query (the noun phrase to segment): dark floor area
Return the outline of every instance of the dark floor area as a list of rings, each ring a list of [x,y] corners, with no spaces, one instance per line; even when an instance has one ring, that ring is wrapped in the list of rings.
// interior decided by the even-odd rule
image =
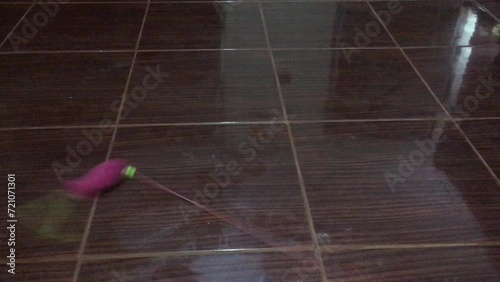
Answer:
[[[445,282],[500,282],[500,0],[473,1],[325,1],[275,0],[223,2],[203,1],[70,0],[66,2],[0,0],[0,171],[2,175],[0,246],[1,281],[240,282],[426,281]],[[127,159],[143,173],[183,195],[245,225],[243,231],[164,192],[130,179],[117,188],[90,202],[67,197],[60,181],[80,176],[98,163],[115,158]],[[15,174],[15,216],[9,216],[11,193],[8,174]],[[10,273],[9,259],[15,241],[15,275]]]

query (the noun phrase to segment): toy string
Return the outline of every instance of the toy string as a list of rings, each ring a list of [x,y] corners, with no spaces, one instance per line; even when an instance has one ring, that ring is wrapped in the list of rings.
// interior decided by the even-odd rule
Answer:
[[[208,213],[219,219],[228,223],[233,226],[250,235],[254,238],[274,248],[275,244],[269,239],[274,236],[267,234],[267,232],[261,232],[258,234],[254,231],[247,228],[239,221],[229,217],[220,214],[211,209],[192,200],[176,192],[161,184],[149,177],[137,171],[134,178],[140,182],[144,183],[164,191],[187,202]],[[304,259],[304,253],[294,252],[289,252],[284,250],[281,252],[285,254],[289,257],[295,259]]]
[[[222,220],[242,230],[243,231],[248,232],[248,230],[245,230],[242,223],[238,221],[220,214],[207,207],[196,202],[180,194],[161,184],[149,177],[139,172],[135,172],[135,178],[139,181],[165,191],[189,203],[210,214],[217,218]]]

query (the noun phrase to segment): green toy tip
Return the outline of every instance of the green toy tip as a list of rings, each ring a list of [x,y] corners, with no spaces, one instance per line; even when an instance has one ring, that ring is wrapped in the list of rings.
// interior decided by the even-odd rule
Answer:
[[[132,166],[129,166],[125,169],[124,176],[129,179],[133,179],[135,175],[136,169],[136,168]]]

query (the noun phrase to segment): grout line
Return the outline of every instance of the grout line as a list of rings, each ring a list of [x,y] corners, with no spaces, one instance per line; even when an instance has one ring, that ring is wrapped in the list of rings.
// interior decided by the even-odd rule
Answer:
[[[466,48],[483,47],[496,47],[499,45],[495,43],[485,43],[487,44],[475,45],[468,44],[460,45],[445,45],[425,46],[400,46],[400,48],[404,50],[407,49],[447,49],[445,48],[452,49]]]
[[[436,49],[453,48],[453,46],[419,46],[391,47],[376,46],[370,47],[365,47],[292,47],[270,48],[274,51],[312,51],[345,50],[388,50],[411,49]],[[32,50],[10,51],[0,51],[0,55],[21,54],[61,54],[84,53],[131,53],[136,51],[132,49],[115,49],[105,50],[89,49],[87,50]],[[137,50],[138,53],[157,52],[209,52],[232,51],[267,51],[269,48],[218,48],[220,49],[212,48],[198,48],[194,49],[145,49]],[[454,46],[457,48],[476,47],[473,45],[464,45],[462,46]],[[481,45],[481,47],[496,46],[496,44]],[[148,3],[146,2],[142,4]]]
[[[27,5],[32,4],[37,2],[37,0],[33,0],[35,1],[23,1],[7,2],[0,2],[0,6],[3,5]]]
[[[33,7],[37,4],[37,0],[34,0],[29,7],[23,15],[16,24],[6,36],[4,40],[0,43],[0,49],[2,48],[5,43],[6,43],[8,39],[13,33],[21,23],[22,21],[27,15]]]
[[[430,93],[442,109],[448,118],[459,132],[480,160],[499,186],[500,186],[500,180],[473,144],[461,128],[456,120],[452,118],[451,114],[450,114],[429,85],[420,73],[409,57],[399,45],[395,39],[392,34],[380,18],[371,4],[367,1],[366,3],[368,4],[370,8],[386,31],[394,42],[399,48],[401,52],[411,66],[424,84]]]
[[[227,125],[265,125],[277,123],[285,123],[285,121],[278,121],[274,122],[266,121],[237,121],[233,122],[205,122],[195,123],[197,122],[189,123],[155,123],[133,124],[122,124],[116,125],[120,128],[143,127],[151,127],[174,126],[194,126]],[[303,120],[289,121],[289,123],[322,123],[333,122],[337,123],[366,122],[388,122],[395,121],[393,122],[412,121],[429,121],[436,120],[436,118],[423,119],[376,119],[342,120]],[[45,126],[23,127],[0,128],[0,131],[34,130],[44,130],[67,129],[76,129],[99,128],[105,128],[108,126],[96,125],[70,125],[66,126]],[[490,119],[496,119],[495,117]]]
[[[72,281],[77,282],[81,267],[82,263],[82,259],[90,232],[93,217],[96,209],[98,198],[97,196],[93,201],[86,224],[79,249],[77,257],[77,261],[73,275]],[[112,144],[111,142],[110,145]]]
[[[447,117],[439,118],[419,118],[397,119],[357,119],[335,120],[291,120],[286,122],[293,124],[329,123],[363,123],[392,122],[417,122],[434,121],[438,120],[463,122],[472,121],[493,121],[500,120],[500,117],[486,117],[464,118],[455,118],[451,119]],[[219,126],[232,125],[236,126],[241,125],[267,125],[276,123],[281,124],[285,124],[285,121],[268,122],[269,121],[238,121],[236,122],[211,122],[189,123],[155,123],[133,124],[120,124],[116,127],[121,128],[154,127],[181,126]],[[96,125],[75,125],[73,126],[50,126],[26,127],[0,128],[0,131],[12,131],[35,130],[49,130],[72,129],[82,129],[105,128],[108,126]]]
[[[352,46],[348,47],[288,47],[270,48],[275,51],[290,50],[399,50],[399,48],[394,46],[369,46],[359,47]],[[451,46],[445,45],[438,45],[434,46],[409,46],[401,47],[404,49],[436,49],[451,48]],[[459,47],[474,47],[471,45],[464,45],[462,46],[456,46]],[[498,46],[495,44],[491,44],[491,46]],[[486,45],[480,45],[483,46],[488,46]]]
[[[496,182],[499,187],[500,185],[500,180],[499,178],[486,161],[477,149],[473,144],[466,134],[455,120],[453,122],[457,129],[472,149],[483,164],[492,176]]]
[[[61,1],[59,0],[51,0],[43,2],[43,4],[53,4],[57,3],[63,5],[77,5],[98,4],[146,4],[149,2],[145,0],[122,1],[119,0],[115,1],[112,0],[108,1],[74,1],[68,0],[68,2],[66,3],[59,3]]]
[[[474,47],[471,45],[462,45],[458,46],[442,45],[433,45],[431,46],[400,46],[400,48],[405,49],[440,49],[458,47],[456,48],[469,47]],[[397,47],[395,47],[395,49],[400,49]]]
[[[22,127],[0,128],[0,131],[7,131],[28,130],[48,130],[67,129],[77,129],[98,128],[105,128],[109,126],[95,125],[59,125],[61,126],[55,125],[57,126],[40,126]]]
[[[368,245],[361,244],[357,245],[327,245],[322,247],[322,249],[328,252],[345,251],[368,250],[382,250],[386,249],[395,250],[420,249],[450,248],[482,247],[500,247],[500,241],[493,241],[491,242],[480,242],[458,243],[428,243],[406,244],[390,244]]]
[[[0,51],[0,55],[5,54],[46,54],[85,53],[132,53],[136,51],[132,49],[114,49],[106,50],[88,49],[85,50],[41,50],[37,51],[35,50],[13,51]],[[138,53],[155,52],[209,52],[232,51],[265,51],[268,49],[262,48],[222,48],[218,49],[212,48],[213,49],[203,48],[199,48],[197,49],[147,49],[137,50]],[[142,4],[147,4],[146,2]]]
[[[70,2],[64,4],[85,4],[118,3],[122,4],[135,3],[165,3],[169,4],[174,3],[237,3],[241,2],[246,3],[255,3],[259,2],[266,3],[294,3],[301,2],[306,3],[313,2],[347,2],[345,1],[354,2],[363,2],[368,0],[260,0],[214,0],[207,1],[193,0],[179,1],[181,0],[157,0],[153,1],[141,0],[123,1],[119,0],[107,0],[105,1],[90,1]],[[25,2],[4,2],[0,3],[0,5],[5,4],[31,4],[32,2],[23,1]],[[369,0],[367,1],[374,2],[384,2],[388,0]],[[416,2],[422,0],[400,0],[406,2]],[[57,0],[51,0],[43,3],[53,3],[57,2]]]
[[[121,105],[120,106],[115,123],[113,133],[108,149],[106,160],[110,158],[118,129],[122,111],[124,106],[127,94],[135,64],[138,52],[136,51],[138,50],[149,9],[150,3],[148,2],[146,6],[142,23],[138,36],[136,43],[134,55],[131,64],[130,69],[127,80],[122,97]],[[82,260],[90,232],[91,226],[94,216],[96,210],[97,204],[99,197],[96,197],[93,202],[89,215],[78,254],[78,258],[77,263],[73,277],[73,282],[77,282],[81,267],[82,263]]]
[[[481,121],[486,120],[484,121],[491,120],[500,120],[500,117],[473,117],[471,118],[454,118],[455,120],[460,122],[463,121]]]
[[[120,128],[143,127],[151,127],[174,126],[206,126],[229,125],[268,125],[278,123],[284,123],[284,121],[278,121],[274,122],[268,121],[239,121],[235,122],[210,122],[194,123],[196,122],[190,123],[162,123],[140,124],[127,124],[119,125]]]
[[[314,123],[351,123],[374,122],[408,122],[431,121],[439,120],[440,118],[434,117],[436,118],[416,118],[372,119],[362,119],[318,120],[291,120],[287,121],[281,120],[275,122],[265,121],[233,121],[211,122],[164,123],[150,123],[128,124],[124,124],[112,125],[120,128],[151,127],[176,126],[202,126],[239,125],[267,125],[277,123],[303,124]],[[91,125],[77,125],[45,126],[19,127],[10,127],[0,128],[0,131],[40,130],[74,129],[106,128],[107,126],[89,124]],[[455,120],[459,121],[494,120],[499,120],[500,117],[486,117],[482,118],[456,118]],[[444,116],[444,120],[448,121],[452,120]]]
[[[12,51],[0,51],[0,55],[5,54],[44,54],[87,53],[131,53],[136,51],[129,49],[123,49],[103,50],[89,49],[87,50],[40,50],[38,51],[34,50]],[[156,52],[209,52],[232,51],[267,51],[267,48],[196,48],[194,49],[144,49],[138,50],[139,53]],[[324,48],[317,48],[314,47],[310,48],[275,48],[271,50],[284,51],[303,51],[338,50],[362,50],[369,49],[376,50],[380,49],[384,50],[389,49],[397,50],[399,48],[393,47],[367,47],[359,48],[355,47],[343,48],[338,47]]]
[[[287,128],[290,144],[294,159],[295,164],[305,211],[311,237],[314,247],[314,256],[318,261],[321,279],[324,282],[328,281],[323,261],[321,250],[316,233],[308,198],[302,174],[299,163],[298,156],[296,151],[292,132],[288,117],[285,101],[282,92],[276,65],[271,46],[264,12],[262,7],[262,3],[258,3],[261,16],[265,38],[273,70],[275,81],[280,102],[283,114],[284,121]]]
[[[57,54],[88,53],[132,53],[135,51],[133,50],[121,50],[118,49],[114,50],[42,50],[38,51],[34,50],[10,51],[0,51],[0,55],[22,54]]]
[[[182,1],[178,0],[174,0],[170,1],[170,0],[161,1],[157,0],[158,1],[142,0],[123,1],[117,0],[116,1],[110,0],[104,1],[78,1],[76,2],[74,1],[63,4],[71,4],[75,5],[82,4],[139,4],[137,3],[144,4],[148,3],[161,4],[194,4],[227,3],[241,2],[246,3],[255,3],[259,0],[243,0],[245,1],[233,0],[228,1],[222,0],[211,0],[209,1],[191,0]],[[43,3],[57,3],[57,0],[50,0]],[[332,0],[335,1],[344,1],[342,0]]]
[[[351,123],[374,122],[409,122],[430,121],[434,121],[440,119],[436,117],[432,118],[403,118],[399,119],[395,118],[394,119],[390,118],[382,119],[352,119],[330,120],[294,120],[288,122],[292,124],[317,123]],[[449,118],[445,118],[446,121]]]
[[[312,251],[311,246],[301,245],[296,246],[261,248],[245,248],[231,249],[209,250],[178,251],[149,252],[127,253],[116,253],[94,254],[82,255],[82,260],[86,262],[93,261],[120,259],[160,258],[192,256],[202,256],[236,254],[269,253],[303,252]],[[36,257],[25,259],[21,259],[19,263],[24,264],[42,262],[58,262],[77,261],[77,256],[49,256],[47,257]]]
[[[476,0],[472,0],[472,2],[474,2],[476,6],[477,6],[482,10],[483,10],[487,13],[493,18],[497,21],[500,22],[500,19],[495,15],[487,8],[482,4],[480,3]]]
[[[291,247],[283,247],[263,248],[233,249],[211,250],[180,251],[168,252],[149,252],[139,253],[117,254],[107,254],[87,255],[83,256],[85,261],[93,261],[100,260],[119,259],[144,258],[163,258],[170,257],[193,256],[221,255],[232,254],[249,253],[247,254],[256,253],[266,253],[301,252],[311,251],[312,250],[310,246],[293,246]]]
[[[378,46],[379,47],[375,46],[355,47],[351,46],[352,47],[286,47],[268,48],[274,51],[304,51],[315,50],[319,51],[324,50],[384,50],[397,49],[396,47]]]
[[[104,260],[133,259],[167,258],[174,257],[197,256],[214,256],[230,254],[275,253],[298,252],[303,252],[314,251],[310,246],[306,245],[298,246],[263,248],[247,248],[211,250],[177,251],[129,253],[85,255],[82,256],[82,260],[86,262],[100,261]],[[438,243],[393,244],[378,244],[373,245],[367,244],[327,245],[321,246],[321,249],[327,252],[340,252],[367,250],[397,250],[420,249],[455,248],[482,247],[500,247],[500,241],[493,241],[489,242]],[[44,262],[66,262],[77,261],[77,256],[48,256],[46,257],[36,257],[19,260],[19,264],[24,264]]]
[[[182,4],[199,3],[203,4],[210,3],[256,3],[260,0],[212,0],[208,1],[190,0],[183,1],[177,0],[163,0],[165,1],[157,0],[153,1],[147,0],[134,0],[130,1],[110,0],[106,0],[104,1],[89,1],[69,2],[64,4],[103,4],[115,3],[119,4],[148,3],[173,4],[172,3],[180,4],[181,2]],[[261,0],[261,2],[275,3],[300,2],[344,2],[347,0],[283,0]],[[29,1],[19,2],[11,1],[13,2],[4,2],[0,3],[0,5],[9,4],[7,5],[16,4],[29,4],[34,3]],[[57,3],[57,0],[50,0],[43,3]],[[348,0],[354,2],[363,2],[367,0]],[[386,0],[369,0],[375,2],[384,1],[388,1]],[[402,0],[405,1],[419,1],[417,0]]]
[[[16,263],[22,264],[46,262],[69,262],[73,261],[76,262],[77,258],[76,254],[74,255],[59,255],[38,257],[26,258],[22,258],[16,259]]]
[[[274,3],[279,2],[283,3],[292,2],[306,2],[304,3],[311,2],[364,2],[368,1],[373,2],[386,2],[389,0],[261,0],[262,3]],[[423,1],[421,0],[401,0],[399,1],[406,2],[412,2]],[[422,0],[425,1],[431,1],[429,0]]]
[[[219,122],[181,123],[155,123],[133,124],[113,124],[113,127],[124,128],[147,127],[179,126],[206,126],[229,125],[267,125],[277,123],[284,123],[284,121],[278,121],[274,122],[266,121],[237,121],[235,122]],[[96,125],[70,125],[68,126],[44,126],[24,127],[0,128],[0,131],[10,131],[33,130],[46,130],[69,129],[85,129],[102,128],[106,128],[110,126]]]
[[[230,51],[265,51],[268,49],[264,48],[257,48],[259,47],[251,48],[247,48],[244,47],[240,48],[201,48],[187,49],[183,48],[177,49],[142,49],[138,51],[141,52],[191,52],[209,52]]]
[[[115,0],[117,1],[109,0],[103,1],[84,1],[63,3],[68,5],[89,4],[135,4],[139,3],[143,4],[147,3],[162,4],[190,4],[225,3],[259,3],[257,2],[266,3],[306,3],[339,2],[345,2],[346,0],[259,0],[212,0],[208,1],[190,0],[183,1],[177,0],[166,0],[162,1],[158,0],[153,1],[147,0],[137,0],[127,1]],[[30,4],[38,2],[36,1],[23,1],[1,2],[0,5],[7,5]],[[350,2],[384,2],[388,0],[348,0]],[[50,4],[59,2],[56,0],[45,1],[44,3]],[[417,2],[422,0],[400,0],[403,2]],[[482,7],[482,5],[478,3],[474,0],[471,1],[475,2]],[[491,13],[488,9],[484,8],[484,10]],[[490,14],[495,18],[494,14]]]

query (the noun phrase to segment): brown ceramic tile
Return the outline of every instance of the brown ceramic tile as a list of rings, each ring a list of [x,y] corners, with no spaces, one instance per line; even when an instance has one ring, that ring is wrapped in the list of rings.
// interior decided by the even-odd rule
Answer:
[[[261,17],[257,3],[240,3],[235,4],[205,3],[186,3],[166,4],[154,3],[150,7],[140,46],[141,49],[209,49],[242,48],[265,48],[266,46]]]
[[[72,279],[76,264],[76,262],[38,262],[40,263],[16,264],[15,275],[7,273],[7,269],[3,267],[0,277],[0,281],[21,282],[45,281],[56,282],[67,282],[72,280]]]
[[[349,50],[295,51],[275,51],[274,55],[281,86],[288,112],[296,119],[311,119],[315,120],[332,119],[396,118],[417,117],[433,117],[442,110],[399,50],[366,50]]]
[[[14,32],[9,38],[10,44],[5,45],[2,50],[88,50],[134,50],[144,15],[146,4],[139,3],[131,4],[116,3],[112,4],[99,3],[97,4],[75,4],[59,5],[57,13],[48,14],[40,4],[35,5],[26,16],[27,22],[18,26]],[[38,26],[28,27],[38,21],[42,21]],[[45,15],[45,23],[37,15]]]
[[[112,279],[131,282],[156,281],[182,282],[193,281],[230,281],[235,282],[264,281],[274,282],[291,281],[320,282],[319,274],[312,264],[306,264],[313,255],[308,253],[294,253],[282,254],[278,253],[252,254],[238,253],[238,254],[200,256],[145,259],[109,260],[90,262],[83,265],[80,274],[79,282],[93,281],[116,281]]]
[[[71,54],[6,54],[0,55],[0,85],[2,85],[2,94],[0,98],[0,126],[5,127],[38,126],[88,124],[98,125],[103,120],[114,123],[118,112],[118,106],[113,106],[121,101],[132,59],[132,53],[111,53],[105,54],[87,53]]]
[[[468,137],[479,152],[500,179],[500,120],[492,120],[490,121],[465,121],[460,123],[461,128],[464,130]]]
[[[269,54],[265,51],[231,51],[211,52],[182,52],[140,53],[137,59],[121,121],[121,123],[157,123],[192,122],[254,121],[261,120],[270,121],[273,116],[273,109],[281,109],[275,81]]]
[[[129,159],[142,173],[242,224],[243,228],[237,228],[162,191],[141,183],[139,176],[99,199],[78,281],[312,281],[321,282],[317,267],[310,268],[312,253],[210,253],[214,250],[275,247],[313,247],[289,138],[285,125],[237,125],[229,123],[244,121],[269,121],[283,119],[270,54],[265,50],[189,51],[143,52],[138,54],[121,122],[134,127],[119,128],[112,156]],[[500,190],[493,177],[459,133],[443,121],[420,122],[371,122],[292,124],[293,131],[319,244],[344,247],[343,251],[328,248],[323,257],[330,281],[498,281],[500,263],[498,248],[394,249],[353,251],[362,245],[386,244],[500,242]],[[115,121],[147,4],[141,0],[136,3],[75,3],[57,6],[35,5],[26,18],[48,21],[33,29],[26,23],[19,25],[11,39],[19,41],[23,31],[30,37],[16,47],[22,54],[3,52],[0,56],[0,174],[16,173],[16,275],[0,274],[0,281],[71,281],[92,202],[70,199],[64,194],[58,178],[76,177],[105,159]],[[386,49],[273,51],[290,120],[409,118],[435,117],[441,109],[364,1],[298,1],[262,3],[272,48],[391,47]],[[499,40],[494,26],[499,24],[470,1],[371,1],[378,11],[393,9],[388,27],[403,47],[446,45],[450,48],[404,49],[426,81],[455,117],[499,117]],[[209,49],[267,48],[264,27],[257,1],[218,3],[170,3],[151,3],[141,43],[141,49]],[[499,124],[496,120],[460,122],[473,144],[496,173],[500,175],[498,159]],[[0,0],[0,40],[4,39],[29,6],[16,1]],[[171,253],[164,257],[103,260],[92,255],[145,253],[205,250],[184,258]],[[4,130],[9,127],[96,125],[104,121],[108,128],[86,129]],[[219,126],[138,126],[147,123],[192,123],[221,122]],[[414,142],[432,137],[434,129],[443,129],[446,140],[436,145]],[[129,52],[36,52],[31,51],[73,51],[119,49]],[[0,244],[0,263],[6,262],[8,244]],[[475,107],[476,89],[490,93]],[[15,50],[8,39],[0,51]],[[497,6],[481,2],[494,13]],[[7,204],[7,194],[0,194],[0,201]],[[0,213],[0,221],[7,222],[7,213]],[[157,69],[166,76],[153,75]],[[0,232],[2,242],[8,233]],[[142,97],[139,86],[147,90]],[[472,44],[473,48],[454,46]]]
[[[35,1],[31,0],[0,0],[0,4],[4,4],[8,5],[13,4],[25,4],[23,3],[29,4]]]
[[[439,0],[441,1],[416,1],[400,2],[400,7],[391,11],[388,7],[395,1],[385,2],[373,2],[372,4],[375,10],[381,15],[382,19],[400,46],[463,46],[492,44],[500,42],[499,37],[492,34],[493,27],[497,24],[496,20],[488,14],[477,7],[473,2],[469,1]]]
[[[447,109],[453,116],[458,118],[479,117],[500,117],[500,45],[499,46],[481,47],[446,48],[419,49],[405,50],[405,51],[431,88]]]
[[[0,4],[0,44],[14,27],[25,13],[29,7],[29,5],[5,4]]]
[[[163,2],[167,3],[172,2],[176,3],[189,2],[207,2],[211,3],[216,2],[224,2],[228,4],[233,8],[229,8],[229,10],[223,13],[231,12],[234,10],[233,9],[240,5],[240,4],[248,2],[258,2],[258,0],[232,0],[228,1],[222,0],[195,0],[197,1],[191,0],[156,0],[153,2],[158,2],[162,3]]]
[[[110,3],[117,2],[121,3],[134,2],[134,3],[141,2],[148,2],[148,0],[68,0],[69,2],[74,3],[90,2],[97,3],[101,3],[99,2],[106,3]]]
[[[31,131],[24,130],[2,131],[0,139],[0,155],[2,159],[2,165],[0,171],[5,177],[1,184],[7,187],[7,174],[15,174],[15,214],[17,221],[15,225],[16,234],[15,243],[17,261],[30,258],[44,258],[50,256],[76,256],[79,248],[91,204],[70,199],[66,196],[59,182],[59,178],[64,179],[80,175],[94,165],[104,160],[110,139],[110,128],[106,128],[106,132],[96,129],[35,130]],[[0,220],[6,224],[7,216],[7,192],[1,194],[0,199],[5,212],[0,213]],[[4,259],[7,253],[7,244],[1,244],[0,250]],[[19,267],[19,272],[29,272],[27,268]],[[2,237],[7,234],[2,231]]]
[[[500,250],[496,248],[481,248],[444,248],[422,249],[402,249],[347,251],[323,255],[327,274],[330,281],[343,281],[347,282],[362,281],[382,281],[386,282],[415,281],[449,282],[472,281],[499,282],[500,273]]]
[[[243,222],[245,228],[254,234],[257,238],[237,229],[158,189],[133,181],[126,182],[119,189],[100,198],[91,231],[86,252],[91,253],[168,251],[218,249],[281,246],[286,246],[310,243],[310,236],[303,210],[303,205],[292,155],[284,126],[275,124],[254,126],[195,126],[136,128],[121,128],[118,132],[112,156],[129,159],[139,170],[179,193],[203,203],[222,214]]]
[[[500,190],[492,177],[466,142],[452,126],[441,121],[423,122],[331,123],[295,125],[293,131],[296,145],[317,233],[323,238],[325,243],[348,244],[432,243],[453,242],[479,242],[500,239],[500,227],[495,223],[500,213]],[[430,138],[437,140],[437,145]]]
[[[355,47],[394,46],[393,42],[374,16],[370,12],[369,6],[365,3],[331,2],[305,2],[301,3],[262,3],[271,45],[275,48],[287,48],[294,47],[298,48],[311,47]],[[368,35],[366,34],[365,28],[368,28]]]

